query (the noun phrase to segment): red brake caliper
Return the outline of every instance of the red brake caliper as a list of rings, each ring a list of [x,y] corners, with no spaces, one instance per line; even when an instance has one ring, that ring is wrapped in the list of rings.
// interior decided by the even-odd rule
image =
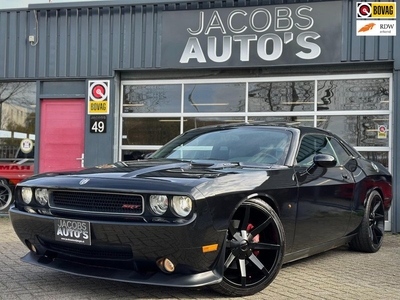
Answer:
[[[258,233],[257,235],[253,237],[252,242],[255,243],[259,243],[260,238]],[[250,232],[253,228],[254,230],[254,226],[250,223],[250,225],[249,223],[246,229],[247,232]],[[258,256],[259,252],[258,250],[254,251],[253,250],[254,255]]]

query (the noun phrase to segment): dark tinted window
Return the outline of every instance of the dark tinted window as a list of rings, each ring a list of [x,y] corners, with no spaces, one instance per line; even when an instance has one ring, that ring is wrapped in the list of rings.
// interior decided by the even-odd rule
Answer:
[[[302,140],[297,157],[297,164],[301,166],[307,166],[311,165],[313,161],[313,157],[317,154],[328,154],[333,156],[336,160],[338,165],[343,165],[347,162],[350,157],[343,147],[334,138],[323,135],[305,135]]]

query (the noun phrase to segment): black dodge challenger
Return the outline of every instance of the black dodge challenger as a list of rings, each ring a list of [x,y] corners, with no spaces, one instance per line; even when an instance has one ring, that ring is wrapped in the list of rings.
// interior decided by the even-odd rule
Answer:
[[[385,212],[390,208],[392,197],[392,177],[384,166],[366,159],[336,135],[320,129],[283,124],[242,124],[236,125],[207,127],[191,130],[177,137],[147,158],[131,161],[124,161],[76,172],[50,173],[38,175],[19,183],[16,188],[15,203],[9,213],[14,228],[20,239],[30,251],[22,260],[33,264],[79,275],[137,283],[181,287],[196,287],[208,285],[220,292],[232,296],[251,295],[263,289],[273,281],[283,264],[343,245],[364,252],[375,252],[380,249],[384,235]]]

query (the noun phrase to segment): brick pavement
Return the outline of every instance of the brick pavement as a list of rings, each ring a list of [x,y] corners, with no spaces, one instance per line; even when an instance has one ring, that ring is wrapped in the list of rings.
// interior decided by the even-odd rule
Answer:
[[[387,232],[382,249],[376,254],[367,254],[349,251],[344,247],[293,263],[284,266],[273,283],[261,293],[243,299],[315,299],[376,300],[383,299],[387,300],[400,299],[400,235],[393,235]],[[18,259],[28,251],[18,239],[13,230],[8,217],[0,217],[0,226],[1,230],[0,241],[0,299],[40,299],[44,300],[79,299],[228,299],[206,288],[196,289],[170,288],[131,284],[76,276],[32,266],[23,262]]]

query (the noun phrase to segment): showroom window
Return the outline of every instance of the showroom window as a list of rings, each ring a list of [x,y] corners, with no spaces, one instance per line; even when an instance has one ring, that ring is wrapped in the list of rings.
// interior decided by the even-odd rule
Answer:
[[[120,159],[135,157],[154,151],[178,134],[190,129],[209,125],[248,122],[283,122],[328,129],[346,140],[367,158],[372,158],[380,162],[390,169],[390,158],[391,141],[390,137],[391,113],[391,74],[357,74],[353,75],[278,77],[258,78],[157,80],[137,81],[123,81],[121,87],[122,92],[120,122]]]
[[[14,162],[18,159],[33,159],[33,148],[29,147],[21,150],[21,141],[29,139],[34,143],[35,139],[35,113],[36,91],[36,83],[20,82],[0,82],[0,159],[4,162]]]
[[[184,86],[183,109],[185,113],[220,113],[245,112],[246,87],[245,83],[218,83],[216,84],[185,84]]]
[[[315,82],[311,81],[284,81],[282,82],[256,82],[248,84],[249,90],[248,89],[249,112],[254,112],[267,111],[274,112],[297,111],[314,111],[314,86]]]

